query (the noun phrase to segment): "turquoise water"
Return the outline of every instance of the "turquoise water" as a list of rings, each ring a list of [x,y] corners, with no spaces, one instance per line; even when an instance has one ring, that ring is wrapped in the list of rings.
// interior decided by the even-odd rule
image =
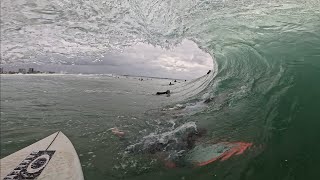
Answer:
[[[87,179],[267,179],[319,179],[318,168],[320,164],[319,146],[320,108],[320,3],[316,0],[307,1],[301,0],[284,1],[272,0],[264,2],[245,1],[140,1],[106,2],[102,1],[81,3],[77,1],[70,3],[62,1],[48,2],[48,6],[27,6],[31,9],[51,11],[45,21],[40,15],[44,11],[32,11],[37,18],[26,16],[34,26],[26,26],[25,32],[32,32],[32,27],[41,24],[47,24],[39,27],[46,33],[45,39],[37,35],[37,42],[34,34],[25,35],[17,35],[15,31],[6,31],[3,37],[9,45],[20,41],[22,36],[27,39],[28,46],[20,47],[31,56],[34,52],[59,53],[64,52],[62,39],[70,43],[68,53],[75,56],[84,53],[101,52],[122,48],[140,41],[167,47],[173,47],[184,39],[189,39],[197,43],[200,48],[212,55],[215,66],[214,73],[178,87],[175,96],[169,101],[162,99],[151,101],[142,94],[141,106],[119,104],[114,106],[104,104],[113,93],[107,95],[72,93],[66,98],[60,98],[62,89],[78,89],[78,85],[84,87],[92,83],[99,89],[99,80],[93,79],[77,84],[78,80],[63,80],[59,78],[38,86],[45,89],[50,85],[55,92],[52,96],[40,96],[35,90],[33,96],[44,98],[42,104],[54,104],[53,109],[41,105],[30,110],[25,99],[31,96],[26,89],[30,84],[19,83],[14,85],[8,79],[1,77],[1,91],[1,111],[13,115],[10,121],[3,120],[7,116],[1,115],[2,156],[10,153],[62,127],[71,130],[65,133],[75,142]],[[161,134],[183,125],[188,122],[195,122],[198,128],[205,128],[207,132],[204,139],[215,141],[239,141],[252,142],[253,146],[241,156],[235,156],[224,162],[213,163],[199,168],[184,166],[174,169],[165,168],[158,158],[148,154],[135,154],[128,156],[123,152],[127,147],[136,143],[151,133]],[[119,126],[131,132],[127,140],[120,140],[107,133],[107,129],[114,126]],[[40,126],[41,132],[33,135],[24,129],[25,117],[36,124],[40,121],[48,121],[49,125]],[[111,123],[104,121],[109,115],[108,111],[118,112],[109,119],[114,119],[124,113],[124,122],[116,121]],[[4,101],[6,94],[16,102],[19,95],[23,102],[11,104],[9,110]],[[117,96],[109,102],[127,102],[129,97]],[[18,130],[7,130],[2,128],[16,121]],[[27,116],[20,112],[26,107],[30,113],[35,111],[37,115]],[[13,57],[15,50],[7,48],[5,53],[6,57]],[[59,89],[53,83],[68,82]],[[132,113],[140,121],[131,123]],[[50,47],[43,48],[45,41],[50,41]],[[25,140],[16,144],[7,141]],[[100,143],[87,144],[89,139]],[[208,103],[203,103],[208,98],[213,100]],[[4,62],[10,62],[10,58],[4,58]],[[109,42],[104,48],[98,46]],[[132,124],[133,130],[125,125]],[[73,50],[72,43],[78,47]],[[30,10],[23,9],[22,13]],[[58,120],[51,122],[53,118]]]

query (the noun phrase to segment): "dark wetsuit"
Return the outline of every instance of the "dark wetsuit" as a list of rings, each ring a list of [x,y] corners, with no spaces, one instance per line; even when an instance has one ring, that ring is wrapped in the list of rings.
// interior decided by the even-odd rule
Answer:
[[[164,92],[157,92],[156,95],[169,94],[170,94],[170,90],[168,90]]]

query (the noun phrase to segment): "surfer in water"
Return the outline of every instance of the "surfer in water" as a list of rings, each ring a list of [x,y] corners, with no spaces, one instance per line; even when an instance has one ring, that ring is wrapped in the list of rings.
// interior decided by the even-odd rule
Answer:
[[[170,93],[170,90],[168,90],[164,92],[157,92],[156,95],[160,95],[165,94],[170,95],[171,91]]]
[[[168,132],[165,132],[161,134],[153,134],[153,133],[143,138],[140,142],[128,147],[127,147],[126,151],[133,153],[137,153],[140,152],[155,154],[155,153],[164,151],[173,150],[179,151],[183,150],[187,150],[193,148],[197,139],[201,137],[206,134],[206,129],[202,128],[197,128],[194,122],[188,122],[173,130]]]
[[[118,127],[116,127],[108,129],[108,132],[110,130],[113,134],[121,138],[122,137],[124,137],[125,133],[117,128]]]
[[[188,122],[170,131],[164,132],[160,134],[152,133],[142,138],[141,141],[133,145],[131,145],[126,148],[126,152],[129,153],[141,154],[142,153],[153,154],[168,168],[173,168],[185,166],[203,166],[216,161],[224,161],[228,159],[232,156],[241,154],[252,145],[252,143],[242,142],[218,142],[209,140],[204,136],[207,134],[207,130],[204,128],[197,128],[195,122]],[[203,158],[198,155],[201,154],[205,151],[207,155]]]

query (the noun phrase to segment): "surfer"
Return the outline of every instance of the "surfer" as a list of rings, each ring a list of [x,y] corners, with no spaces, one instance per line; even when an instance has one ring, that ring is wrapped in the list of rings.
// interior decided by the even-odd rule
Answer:
[[[127,153],[142,153],[153,154],[168,168],[172,168],[184,166],[188,165],[197,166],[203,166],[211,163],[217,161],[224,161],[228,159],[233,156],[243,154],[253,143],[243,142],[214,142],[210,143],[204,136],[207,134],[207,130],[204,128],[198,128],[194,122],[188,122],[170,131],[164,132],[160,134],[152,133],[146,136],[139,142],[129,146],[125,149]],[[206,151],[206,155],[203,157],[198,156],[202,154]]]
[[[112,131],[111,132],[115,135],[119,137],[122,137],[126,134],[124,132],[120,130],[116,127],[108,129]]]
[[[208,98],[203,102],[207,104],[213,101],[215,99],[212,97]]]
[[[207,73],[207,75],[211,73],[211,71],[210,69]]]
[[[173,85],[175,84],[172,84],[170,81],[169,85]]]
[[[144,137],[140,142],[133,145],[127,147],[126,151],[132,153],[142,152],[154,154],[158,152],[169,151],[178,151],[176,152],[192,149],[194,146],[196,141],[205,134],[206,134],[206,130],[202,128],[197,128],[194,122],[189,122],[182,125],[171,131],[165,132],[161,134],[151,134],[147,136]]]
[[[159,95],[166,94],[170,95],[171,91],[170,93],[170,90],[168,90],[164,92],[157,92],[156,95]]]

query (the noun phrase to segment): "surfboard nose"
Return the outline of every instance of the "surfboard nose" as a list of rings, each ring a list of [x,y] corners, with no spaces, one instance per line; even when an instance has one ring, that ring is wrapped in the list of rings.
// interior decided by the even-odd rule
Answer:
[[[84,179],[79,158],[74,147],[71,142],[61,131],[57,131],[49,136],[2,159],[0,160],[1,164],[0,178],[3,179],[9,178],[28,179],[56,179],[65,180],[69,179],[74,180],[82,180]]]

